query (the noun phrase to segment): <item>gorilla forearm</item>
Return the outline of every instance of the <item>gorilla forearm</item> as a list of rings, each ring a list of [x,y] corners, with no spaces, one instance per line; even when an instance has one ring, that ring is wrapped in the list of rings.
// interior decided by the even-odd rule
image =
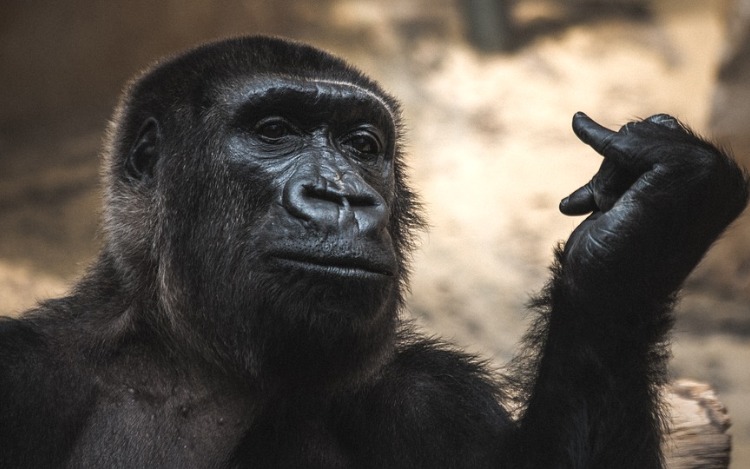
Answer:
[[[663,341],[672,324],[671,301],[643,306],[645,310],[631,302],[624,304],[612,304],[610,309],[596,309],[580,302],[580,298],[571,292],[558,262],[552,281],[534,303],[540,316],[526,338],[532,360],[523,361],[515,367],[526,366],[533,371],[533,381],[527,384],[529,392],[517,435],[518,460],[522,460],[530,468],[659,468],[661,425],[656,387],[664,381],[667,352]],[[652,320],[639,326],[627,320],[637,315],[650,316]],[[617,322],[612,316],[622,318],[624,322]]]

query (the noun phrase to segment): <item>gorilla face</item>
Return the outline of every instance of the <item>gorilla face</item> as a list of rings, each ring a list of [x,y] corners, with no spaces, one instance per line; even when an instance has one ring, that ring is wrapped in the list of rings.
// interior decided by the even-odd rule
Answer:
[[[209,170],[218,174],[212,180],[224,182],[220,187],[206,187],[216,192],[201,203],[199,211],[205,215],[192,241],[181,244],[191,252],[186,257],[205,258],[198,265],[199,275],[188,271],[189,279],[203,279],[198,285],[194,281],[189,290],[208,292],[200,286],[220,281],[198,303],[209,304],[235,299],[221,308],[234,318],[233,330],[251,324],[267,338],[278,335],[269,346],[281,353],[291,343],[320,354],[320,348],[331,341],[367,341],[366,336],[394,328],[399,272],[390,224],[394,179],[393,170],[395,126],[388,110],[364,90],[354,85],[299,81],[277,78],[260,82],[253,80],[238,89],[221,92],[228,104],[222,111],[220,162]],[[206,260],[206,250],[213,252]]]
[[[134,98],[158,96],[151,106],[138,105],[141,123],[122,166],[126,190],[136,191],[153,232],[143,234],[153,248],[161,313],[194,347],[211,348],[215,355],[254,374],[264,367],[264,375],[342,374],[342,367],[363,370],[362,361],[378,360],[390,350],[405,280],[409,230],[420,223],[403,180],[398,143],[398,110],[387,96],[347,68],[340,69],[347,77],[319,76],[314,70],[294,75],[268,69],[260,73],[248,70],[244,60],[242,69],[222,69],[229,61],[207,66],[199,50],[166,66],[189,68],[193,74],[215,74],[214,80],[196,79],[196,86],[177,93],[171,88],[149,89],[149,77],[160,72],[158,68],[135,85]],[[334,70],[341,67],[337,60],[323,55]],[[228,50],[243,54],[243,40]],[[134,116],[125,115],[125,126]]]
[[[388,229],[394,183],[393,168],[395,129],[389,111],[364,90],[353,85],[318,81],[302,83],[277,79],[271,83],[251,84],[240,91],[230,106],[227,147],[229,178],[245,194],[253,193],[253,187],[248,186],[248,173],[264,174],[272,190],[270,203],[255,220],[256,241],[263,252],[260,269],[284,273],[302,272],[315,283],[331,281],[340,285],[390,283],[399,275],[392,238]]]

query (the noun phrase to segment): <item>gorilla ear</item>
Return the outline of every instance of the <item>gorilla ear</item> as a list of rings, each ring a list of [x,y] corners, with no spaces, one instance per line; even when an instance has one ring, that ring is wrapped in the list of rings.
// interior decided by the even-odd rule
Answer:
[[[133,179],[145,181],[153,177],[153,171],[159,157],[158,146],[160,138],[159,124],[156,119],[151,117],[146,120],[139,131],[138,135],[128,155],[125,167],[127,175]]]

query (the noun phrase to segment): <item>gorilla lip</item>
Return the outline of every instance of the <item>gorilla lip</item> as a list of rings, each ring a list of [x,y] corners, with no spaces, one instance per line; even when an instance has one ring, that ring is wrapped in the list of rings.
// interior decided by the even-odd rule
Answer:
[[[382,263],[374,262],[370,260],[357,257],[330,257],[324,258],[304,254],[292,253],[278,253],[271,256],[275,261],[281,264],[290,266],[297,269],[302,269],[328,275],[333,275],[343,277],[382,276],[391,277],[394,275],[393,271]]]

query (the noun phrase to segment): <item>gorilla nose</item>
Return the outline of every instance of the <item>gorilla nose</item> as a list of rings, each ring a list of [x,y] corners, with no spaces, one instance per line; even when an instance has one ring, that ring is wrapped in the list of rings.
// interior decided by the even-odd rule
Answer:
[[[387,215],[385,202],[379,193],[357,175],[333,178],[301,176],[288,180],[283,192],[283,207],[295,218],[309,222],[324,230],[340,231],[354,229],[363,234],[376,231],[385,225]]]

